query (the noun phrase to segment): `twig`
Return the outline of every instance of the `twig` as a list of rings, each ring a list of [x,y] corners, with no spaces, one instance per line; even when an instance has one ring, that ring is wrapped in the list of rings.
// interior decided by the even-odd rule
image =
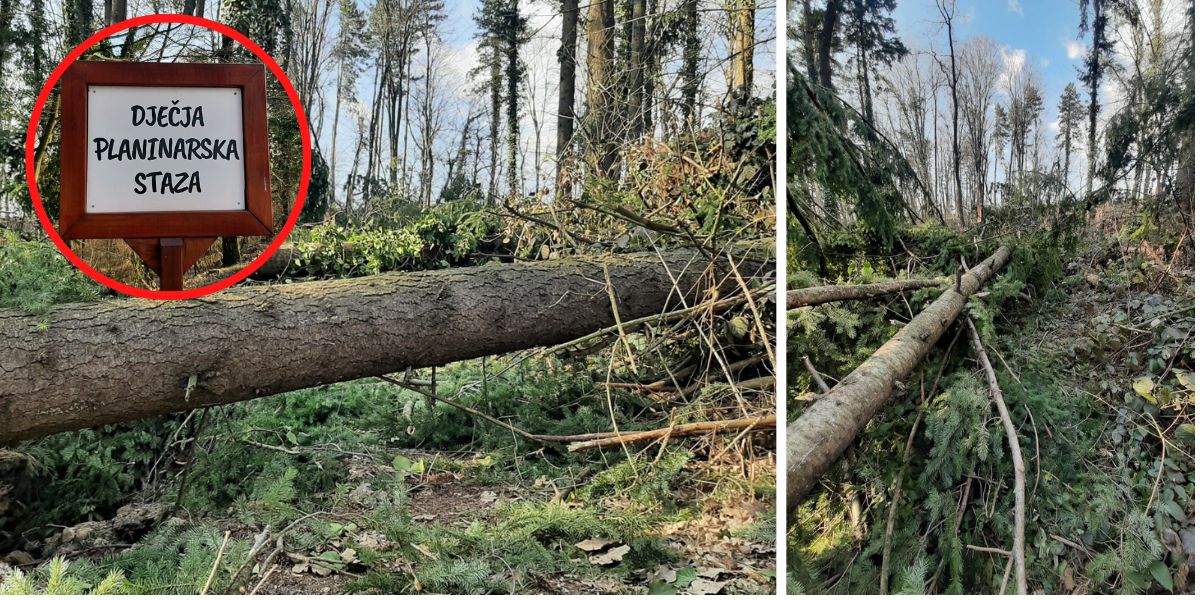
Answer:
[[[707,303],[678,310],[626,321],[623,325],[630,328],[653,322],[683,320],[699,316],[709,312],[723,311],[743,304],[747,299],[743,296],[739,295],[719,301],[715,300]],[[618,329],[615,324],[582,337],[547,348],[536,354],[541,356],[552,354],[591,340],[617,333]],[[754,291],[753,296],[757,297],[773,292],[775,286],[767,286]]]
[[[249,565],[265,545],[269,537],[271,527],[268,523],[260,533],[255,536],[251,549],[247,553],[245,559],[231,577],[229,582],[225,589],[225,593],[228,594],[235,590],[239,579],[242,573]]]
[[[613,315],[619,338],[626,352],[630,368],[636,375],[637,371],[636,362],[626,334],[624,328],[620,314],[618,303],[612,283],[607,263],[603,263],[603,271],[607,292],[610,302],[611,311]]]
[[[998,548],[975,546],[976,545],[966,544],[965,548],[972,550],[981,552],[998,554],[1006,556],[1011,556],[1011,551]]]
[[[830,389],[812,363],[807,355],[801,356],[801,358],[804,365],[814,382],[823,394],[828,394]]]
[[[705,385],[714,381],[725,373],[720,373],[710,374],[700,378],[687,386],[679,390],[679,395],[685,398],[690,397],[698,391]],[[730,374],[737,373],[751,366],[758,364],[765,358],[765,354],[760,353],[753,356],[730,363],[727,366]],[[762,377],[755,379],[738,382],[734,381],[735,387],[742,387],[748,389],[755,389],[755,382]],[[773,376],[770,384],[773,385]]]
[[[240,442],[249,445],[269,450],[285,453],[291,455],[301,455],[300,451],[296,449],[291,449],[279,446],[275,446],[247,439],[239,439]]]
[[[729,263],[732,272],[746,300],[763,345],[766,351],[767,358],[772,370],[775,371],[776,365],[772,341],[764,326],[750,289],[741,275],[737,265],[730,254],[726,253],[726,257]]]
[[[923,413],[919,411],[907,439],[905,448],[898,472],[895,478],[892,499],[889,507],[883,544],[880,584],[880,595],[888,595],[888,583],[890,566],[891,542],[893,536],[895,519],[899,502],[902,496],[905,467],[909,459],[917,430],[922,419]],[[807,363],[807,357],[804,358]]]
[[[423,395],[436,402],[441,402],[506,429],[519,436],[532,441],[543,443],[561,443],[590,440],[611,437],[618,434],[609,432],[589,434],[567,435],[547,435],[530,433],[470,407],[451,400],[422,388],[391,377],[386,375],[381,375],[376,378],[397,386]]]
[[[1013,546],[1012,552],[1015,569],[1017,591],[1019,595],[1027,595],[1027,582],[1025,570],[1024,547],[1025,511],[1025,467],[1016,431],[1005,404],[996,377],[973,322],[969,316],[965,318],[977,359],[985,371],[991,395],[1005,429],[1012,460],[1015,480],[1014,487],[1015,502],[1014,511]]]
[[[250,595],[255,595],[272,575],[278,570],[278,565],[272,565],[269,569],[263,576],[252,590],[251,589]]]
[[[200,592],[200,596],[207,594],[222,560],[224,552],[231,535],[231,531],[227,530],[225,533],[223,541],[219,549],[215,560],[206,582]]]
[[[775,414],[761,417],[709,422],[691,423],[647,431],[619,433],[606,438],[573,443],[568,446],[568,451],[573,452],[588,449],[631,443],[654,441],[662,437],[682,437],[700,435],[708,433],[721,433],[746,429],[774,429],[776,421]]]
[[[1089,556],[1093,554],[1092,552],[1083,546],[1075,542],[1061,536],[1054,534],[1049,534],[1049,537],[1065,545],[1073,548]]]
[[[1160,441],[1160,462],[1155,481],[1152,488],[1152,492],[1148,500],[1144,514],[1148,515],[1160,486],[1164,470],[1165,464],[1166,441],[1161,428],[1153,417],[1149,419],[1155,428],[1158,437]]]

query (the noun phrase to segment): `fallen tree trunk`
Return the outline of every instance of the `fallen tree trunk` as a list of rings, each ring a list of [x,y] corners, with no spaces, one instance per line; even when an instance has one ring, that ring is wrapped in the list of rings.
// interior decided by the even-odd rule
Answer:
[[[57,306],[41,316],[0,311],[0,443],[212,405],[225,404],[308,387],[560,343],[614,324],[610,292],[624,321],[679,308],[681,293],[691,304],[706,298],[714,285],[727,293],[738,289],[725,260],[713,265],[690,250],[561,260],[382,275],[340,280],[234,288],[195,300],[166,302],[127,300]],[[743,277],[774,272],[769,260],[757,253],[740,261]],[[605,284],[606,264],[612,289]]]
[[[896,382],[905,378],[924,357],[961,311],[968,297],[973,294],[1007,262],[1010,252],[1008,246],[1002,246],[995,254],[961,276],[958,287],[951,287],[827,393],[818,397],[802,415],[787,427],[787,494],[789,511],[794,508],[811,489],[819,477],[843,452],[890,397]]]
[[[948,282],[947,278],[934,278],[930,279],[899,279],[875,283],[858,285],[840,285],[818,286],[788,291],[786,304],[788,310],[838,301],[864,299],[908,290],[942,286]]]

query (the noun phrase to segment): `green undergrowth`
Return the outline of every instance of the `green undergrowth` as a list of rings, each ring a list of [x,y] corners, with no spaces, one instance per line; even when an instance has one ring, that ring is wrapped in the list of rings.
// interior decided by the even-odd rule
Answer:
[[[53,305],[62,303],[91,301],[100,297],[103,289],[67,261],[57,249],[47,241],[28,241],[20,239],[15,233],[0,229],[0,309],[13,309],[34,314],[43,313]]]
[[[296,249],[293,258],[283,276],[289,278],[332,278],[358,276],[398,270],[426,270],[469,265],[487,261],[491,257],[510,256],[514,250],[505,241],[502,220],[484,207],[468,200],[439,205],[385,226],[374,224],[348,226],[329,221],[312,227],[297,229],[289,239]]]
[[[424,396],[378,380],[362,380],[315,388],[197,412],[183,428],[183,415],[93,430],[60,434],[14,448],[26,458],[0,463],[0,480],[15,482],[0,522],[13,535],[0,541],[6,548],[33,548],[65,524],[111,518],[119,505],[152,501],[180,504],[180,510],[123,553],[71,561],[65,571],[82,591],[95,588],[111,572],[119,572],[121,593],[196,593],[203,587],[227,529],[234,532],[210,589],[221,592],[246,583],[245,573],[236,583],[231,578],[248,551],[254,534],[266,528],[275,533],[300,520],[285,538],[284,550],[294,556],[337,557],[350,547],[356,555],[332,570],[356,575],[333,583],[350,591],[386,593],[481,593],[537,590],[537,582],[560,575],[609,580],[621,588],[632,571],[654,567],[679,556],[653,528],[695,515],[674,491],[689,478],[694,454],[683,446],[627,456],[620,450],[567,454],[560,449],[525,440],[442,403],[430,404]],[[491,364],[485,396],[480,362],[463,363],[436,370],[439,393],[535,433],[584,433],[611,429],[612,421],[587,374],[574,369],[545,369],[545,361],[501,372]],[[454,524],[417,519],[414,505],[414,494],[444,477],[454,488],[497,490],[512,496],[510,501],[478,504]],[[575,543],[603,537],[630,545],[630,551],[614,566],[593,565]],[[167,462],[190,460],[172,449],[179,436],[199,434],[186,479],[176,471],[151,475],[160,456]],[[616,412],[618,425],[633,428],[635,415]],[[46,573],[34,570],[27,584],[45,586]],[[752,528],[741,534],[755,540],[764,534]],[[207,423],[199,432],[190,428],[203,419]]]
[[[1145,252],[1146,226],[1126,228],[1116,240],[1095,233],[1084,237],[1057,255],[1026,237],[1016,243],[1009,267],[987,285],[988,295],[970,300],[967,310],[979,329],[1019,436],[1026,464],[1026,560],[1030,593],[1183,593],[1192,587],[1183,539],[1192,534],[1195,513],[1193,277],[1182,270],[1171,273]],[[959,319],[912,374],[793,515],[789,527],[789,589],[809,593],[878,593],[886,528],[897,477],[904,477],[890,541],[889,591],[893,593],[1013,593],[1012,574],[1002,590],[1007,557],[967,547],[1010,549],[1012,541],[1013,465],[1000,422]],[[816,388],[796,354],[805,352],[820,371],[837,380],[850,372],[915,314],[937,294],[923,290],[897,296],[826,305],[789,314],[790,417],[801,415],[806,402],[795,397]],[[843,262],[830,261],[844,273],[840,281],[865,281],[896,276],[884,261],[859,253]],[[1179,240],[1166,235],[1151,242],[1150,248],[1169,251]],[[813,272],[792,276],[796,281],[823,281]],[[919,417],[912,449],[905,458],[906,441]],[[935,268],[921,273],[944,275]]]

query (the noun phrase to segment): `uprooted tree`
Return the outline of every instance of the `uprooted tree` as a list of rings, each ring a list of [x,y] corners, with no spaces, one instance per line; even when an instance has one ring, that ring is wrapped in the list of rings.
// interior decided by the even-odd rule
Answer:
[[[165,303],[130,300],[58,306],[40,315],[0,311],[0,368],[5,384],[0,390],[0,442],[10,442],[65,431],[256,398],[285,391],[566,342],[623,321],[655,315],[679,308],[711,309],[719,299],[709,295],[713,289],[744,299],[737,282],[771,270],[771,259],[756,251],[711,262],[694,251],[672,251],[477,267],[236,289],[194,300]]]

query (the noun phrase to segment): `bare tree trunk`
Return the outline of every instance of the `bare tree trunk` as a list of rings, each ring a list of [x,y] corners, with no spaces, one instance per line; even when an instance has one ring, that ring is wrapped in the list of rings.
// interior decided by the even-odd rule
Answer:
[[[105,5],[105,25],[111,25],[128,19],[127,4],[127,0],[106,0]]]
[[[335,108],[333,112],[332,137],[330,148],[330,157],[329,166],[330,172],[329,179],[332,190],[337,190],[337,181],[336,177],[337,167],[336,159],[337,153],[337,147],[338,131],[340,120],[340,109],[342,96],[341,92],[343,72],[340,60],[339,62],[338,73],[335,85]],[[349,207],[349,200],[346,198],[345,206]]]
[[[826,5],[824,14],[822,27],[818,41],[818,72],[821,85],[832,89],[832,58],[834,37],[841,10],[842,0],[829,0]]]
[[[699,35],[699,19],[698,0],[684,0],[683,7],[684,12],[683,23],[683,64],[680,72],[681,88],[681,113],[684,126],[691,120],[699,115],[698,96],[702,77],[699,72],[699,62],[701,50],[701,43]]]
[[[950,60],[949,82],[952,102],[952,150],[955,190],[955,205],[960,227],[964,227],[966,223],[962,194],[961,169],[961,156],[959,138],[959,111],[958,88],[958,76],[953,33],[953,22],[955,10],[946,5],[950,0],[939,0],[937,5],[947,29]]]
[[[646,27],[646,0],[632,0],[632,8],[630,16],[630,42],[629,63],[628,67],[630,75],[626,111],[627,125],[630,139],[636,141],[644,131],[642,122],[643,110],[643,96],[645,85],[646,47],[645,41]]]
[[[734,20],[732,42],[733,53],[731,57],[732,65],[732,76],[730,82],[731,92],[736,96],[747,98],[751,95],[753,83],[753,64],[755,0],[732,0],[731,5],[732,19]]]
[[[613,103],[616,90],[614,84],[614,39],[615,17],[613,0],[594,0],[589,7],[587,26],[588,58],[588,120],[590,127],[588,144],[592,147],[592,161],[599,176],[613,178],[618,157],[613,122]]]
[[[704,299],[718,280],[723,293],[736,292],[735,278],[723,273],[718,260],[713,266],[688,251],[614,256],[602,259],[567,259],[234,289],[194,300],[165,303],[134,300],[62,305],[38,316],[0,310],[0,369],[5,373],[0,392],[0,443],[219,404],[225,404],[325,384],[567,342],[614,324],[613,297],[624,321],[654,315],[680,306],[678,290],[696,290],[685,294],[689,306]],[[747,257],[739,264],[742,278],[775,272],[769,259]]]
[[[840,457],[866,425],[890,398],[896,382],[905,378],[925,356],[961,311],[967,300],[1008,261],[1010,249],[1003,245],[995,254],[961,276],[958,286],[948,289],[827,394],[822,395],[796,420],[787,427],[787,494],[789,511],[801,502],[824,472]]]
[[[558,54],[559,72],[559,87],[557,119],[556,166],[556,194],[559,199],[570,195],[572,159],[571,159],[574,130],[575,108],[576,53],[578,21],[578,0],[563,0],[561,43]]]
[[[515,37],[516,33],[511,33],[506,41],[505,47],[506,69],[507,132],[508,164],[508,198],[516,198],[520,195],[522,174],[519,169],[517,159],[519,139],[519,98],[518,93],[519,83],[519,44]],[[509,31],[516,32],[519,15],[518,0],[510,0],[509,14]]]

